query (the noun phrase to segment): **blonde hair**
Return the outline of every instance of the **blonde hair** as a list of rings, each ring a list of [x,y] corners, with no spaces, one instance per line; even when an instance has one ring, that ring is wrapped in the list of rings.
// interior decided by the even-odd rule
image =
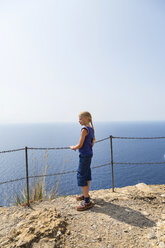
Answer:
[[[92,118],[91,114],[87,111],[82,111],[84,112],[80,112],[79,117],[87,117],[89,121],[89,122],[91,125],[93,129],[94,133],[94,140],[93,138],[94,142],[96,141],[95,136],[95,130],[93,125]]]

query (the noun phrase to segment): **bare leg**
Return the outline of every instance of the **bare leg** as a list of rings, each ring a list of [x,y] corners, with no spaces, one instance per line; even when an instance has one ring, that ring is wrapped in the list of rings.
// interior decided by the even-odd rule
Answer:
[[[86,182],[89,184],[87,186],[83,186],[81,187],[83,194],[85,198],[89,197],[89,191],[90,181]]]
[[[89,193],[90,181],[86,182],[88,183],[88,193]]]
[[[84,196],[85,198],[89,197],[89,193],[88,186],[82,186],[81,188]]]

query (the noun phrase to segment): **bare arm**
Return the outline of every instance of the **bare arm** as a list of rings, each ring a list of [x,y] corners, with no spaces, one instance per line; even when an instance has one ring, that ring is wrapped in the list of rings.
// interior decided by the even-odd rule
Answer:
[[[85,138],[88,133],[89,132],[85,129],[82,129],[80,138],[79,143],[75,146],[70,146],[70,149],[77,151],[76,150],[81,148],[83,145]]]

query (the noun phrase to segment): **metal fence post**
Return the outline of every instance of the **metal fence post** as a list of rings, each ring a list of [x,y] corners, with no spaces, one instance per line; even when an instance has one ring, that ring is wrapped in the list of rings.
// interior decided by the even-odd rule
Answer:
[[[112,179],[112,192],[114,192],[114,176],[113,163],[113,152],[112,139],[113,138],[111,134],[110,139],[110,143],[111,157],[111,165]]]
[[[27,149],[29,148],[25,147],[25,151],[26,165],[26,182],[27,196],[27,206],[29,207],[30,206],[29,199],[29,184],[28,169],[28,154]]]

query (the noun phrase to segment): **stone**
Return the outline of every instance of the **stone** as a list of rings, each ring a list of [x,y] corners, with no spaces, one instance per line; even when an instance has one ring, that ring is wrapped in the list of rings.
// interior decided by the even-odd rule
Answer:
[[[150,186],[144,183],[140,183],[135,185],[137,189],[138,189],[145,192],[151,192],[152,190]]]
[[[165,214],[162,214],[161,217],[162,220],[165,220]]]
[[[149,233],[148,236],[149,239],[156,239],[155,233],[151,232],[153,233]]]
[[[99,237],[96,239],[101,242],[103,240],[101,239],[103,238]]]
[[[142,214],[146,216],[149,216],[150,214],[148,212],[144,211],[142,211]]]
[[[57,234],[57,236],[61,236],[62,235],[61,231],[58,231]]]
[[[159,244],[159,248],[165,248],[165,243],[164,242],[160,242]]]

